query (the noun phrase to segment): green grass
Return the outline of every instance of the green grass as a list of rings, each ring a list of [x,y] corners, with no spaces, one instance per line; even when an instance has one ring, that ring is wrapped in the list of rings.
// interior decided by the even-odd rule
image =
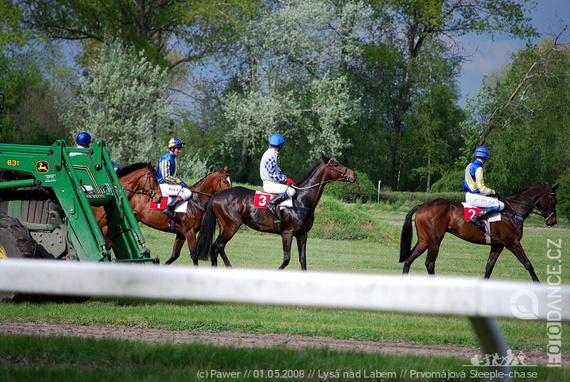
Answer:
[[[272,369],[284,369],[336,371],[380,370],[461,371],[465,361],[438,357],[394,356],[317,349],[296,351],[279,348],[270,350],[217,348],[209,346],[164,344],[158,345],[118,341],[0,335],[0,380],[64,380],[165,380],[195,380],[199,371],[218,369],[233,371]],[[81,303],[4,304],[0,308],[0,321],[52,323],[180,330],[231,331],[329,336],[334,338],[427,344],[452,344],[462,346],[478,346],[478,341],[467,318],[333,309],[258,306],[238,304],[170,303],[151,301],[94,299]],[[315,229],[308,234],[308,273],[326,271],[377,274],[400,274],[398,237],[400,229],[383,221],[401,221],[410,206],[345,206],[339,211],[334,211],[334,201],[317,211]],[[276,269],[282,262],[281,238],[277,235],[263,234],[244,228],[231,240],[226,249],[234,267]],[[443,242],[436,267],[437,275],[483,276],[489,247],[470,244],[449,235]],[[570,240],[570,231],[557,229],[525,229],[523,245],[540,279],[546,281],[548,267],[561,265],[563,270],[570,269],[570,259],[564,255],[560,264],[548,258],[548,240],[562,243],[563,255]],[[499,319],[499,324],[511,348],[524,351],[544,351],[547,339],[546,322]],[[510,252],[505,251],[498,260],[492,279],[531,281],[529,274]],[[142,227],[148,247],[163,262],[170,256],[174,235]],[[539,381],[569,380],[570,369],[537,368]],[[324,240],[322,232],[335,230],[343,235],[352,235],[359,230],[358,221],[364,221],[360,240]],[[570,352],[570,325],[563,323],[562,345],[565,356]],[[412,267],[411,274],[426,274],[423,254]],[[186,246],[180,258],[173,266],[185,266],[191,264]],[[300,269],[295,250],[287,271]],[[373,227],[386,231],[374,235]],[[544,227],[544,223],[537,219],[536,227]],[[351,207],[356,217],[341,218],[351,214]],[[206,261],[200,266],[210,266]]]
[[[207,374],[209,379],[218,381],[291,380],[321,381],[325,379],[343,381],[364,380],[418,380],[445,381],[474,380],[470,378],[459,378],[461,372],[468,377],[473,370],[484,371],[464,366],[466,362],[450,357],[438,357],[426,356],[408,357],[386,354],[372,354],[315,348],[292,350],[284,348],[256,349],[206,346],[187,344],[178,345],[168,344],[155,345],[112,340],[55,338],[45,339],[23,336],[0,337],[0,344],[7,362],[0,366],[0,378],[4,381],[60,381],[64,380],[99,381],[189,381],[201,379]],[[531,370],[541,376],[533,381],[560,381],[569,375],[564,370],[534,366]],[[439,377],[417,378],[418,373],[440,373]],[[23,367],[17,362],[26,362],[29,367]],[[380,379],[380,373],[390,373]],[[291,378],[276,378],[285,375]],[[450,371],[454,373],[448,378]]]

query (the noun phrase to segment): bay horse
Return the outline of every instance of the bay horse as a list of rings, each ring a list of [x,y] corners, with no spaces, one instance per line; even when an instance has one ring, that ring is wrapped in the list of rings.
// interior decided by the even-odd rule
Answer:
[[[194,244],[197,232],[200,228],[203,212],[212,195],[217,192],[232,187],[227,166],[223,169],[218,168],[190,187],[193,193],[189,201],[186,213],[178,213],[173,221],[159,209],[149,209],[150,198],[156,203],[160,202],[162,195],[156,176],[156,170],[152,166],[152,175],[147,186],[152,186],[151,191],[143,191],[135,186],[130,182],[132,169],[142,166],[139,163],[125,167],[117,172],[120,182],[126,193],[135,216],[137,220],[150,227],[161,231],[173,233],[176,235],[171,256],[164,264],[168,265],[177,260],[186,241],[190,250]],[[100,222],[99,226],[103,227],[103,222]]]
[[[195,246],[190,253],[195,265],[201,260],[206,260],[210,258],[212,266],[217,266],[217,255],[221,256],[226,267],[232,267],[225,252],[225,246],[237,232],[240,226],[244,224],[258,231],[279,234],[281,235],[283,248],[283,261],[279,269],[283,269],[289,264],[293,237],[296,238],[299,255],[299,260],[302,270],[306,270],[306,247],[307,235],[312,227],[314,220],[314,212],[326,184],[333,181],[342,181],[355,182],[357,177],[354,171],[322,154],[322,161],[317,162],[298,183],[293,208],[285,208],[281,210],[280,224],[275,224],[276,216],[266,208],[258,208],[254,206],[254,199],[255,191],[242,187],[236,187],[219,192],[210,200],[205,213],[202,227]],[[214,243],[212,244],[216,223],[218,222],[220,232]]]
[[[141,162],[124,167],[117,171],[117,176],[133,210],[141,203],[145,200],[148,207],[149,200],[153,200],[156,204],[162,200],[162,193],[157,179],[156,170],[152,162],[145,163]],[[93,207],[92,209],[105,237],[107,237],[108,231],[106,215],[105,211],[103,207]]]
[[[501,221],[490,223],[491,241],[487,244],[484,231],[471,222],[465,222],[463,204],[443,199],[436,199],[412,208],[407,215],[403,226],[400,247],[400,262],[404,263],[403,273],[407,274],[412,263],[427,250],[428,252],[425,264],[429,275],[435,274],[435,264],[440,246],[446,231],[464,240],[477,244],[486,244],[491,246],[490,252],[486,267],[485,278],[489,278],[500,254],[505,247],[513,253],[529,273],[534,282],[540,282],[530,261],[524,251],[520,242],[523,234],[523,221],[536,209],[538,214],[544,218],[547,226],[552,226],[556,224],[556,190],[558,186],[533,186],[510,196],[499,199],[505,203],[505,208],[502,212]],[[417,238],[417,243],[410,252],[412,237],[412,216],[417,213],[415,223]]]

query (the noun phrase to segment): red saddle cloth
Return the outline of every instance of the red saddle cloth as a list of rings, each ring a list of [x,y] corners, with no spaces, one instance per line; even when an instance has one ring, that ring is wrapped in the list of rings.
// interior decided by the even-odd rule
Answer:
[[[169,198],[168,196],[163,196],[161,201],[159,204],[155,203],[151,198],[149,205],[149,208],[152,209],[157,209],[162,210],[166,208],[168,204]]]
[[[480,208],[463,203],[464,209],[464,214],[465,222],[469,222],[475,216],[482,212],[483,212]]]
[[[267,203],[272,199],[274,195],[272,194],[267,193],[259,191],[255,191],[254,202],[254,207],[257,208],[267,208]]]

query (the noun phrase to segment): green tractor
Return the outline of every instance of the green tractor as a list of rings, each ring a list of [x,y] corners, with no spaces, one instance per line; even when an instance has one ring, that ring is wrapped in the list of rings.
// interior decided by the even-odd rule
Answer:
[[[88,149],[66,147],[65,141],[59,140],[50,146],[0,144],[0,260],[7,258],[29,258],[108,262],[158,263],[158,259],[151,256],[130,205],[113,167],[103,140],[98,140]],[[93,212],[92,207],[104,208],[111,241],[104,237]],[[14,297],[13,293],[0,292],[0,300],[10,300]]]

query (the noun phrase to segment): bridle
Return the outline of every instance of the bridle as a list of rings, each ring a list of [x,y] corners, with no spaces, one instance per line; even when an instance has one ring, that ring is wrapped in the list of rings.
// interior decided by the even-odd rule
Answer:
[[[344,171],[340,171],[335,164],[331,164],[332,160],[333,159],[329,159],[325,166],[340,175],[340,177],[338,178],[319,182],[310,186],[305,187],[291,186],[292,187],[297,190],[306,190],[311,189],[315,187],[323,186],[328,183],[330,183],[336,181],[348,180],[347,173],[349,169],[346,167],[344,167]]]
[[[215,195],[213,194],[207,193],[192,189],[192,188],[197,186],[203,179],[197,183],[193,186],[191,188],[193,195],[194,193],[210,197],[212,197]],[[218,172],[218,181],[217,179],[218,184],[222,183],[223,182],[222,178],[225,177],[229,177],[228,173],[227,172],[221,173]],[[220,187],[219,187],[220,189],[222,188]]]
[[[149,200],[155,198],[156,194],[157,193],[149,189],[148,191],[144,189],[149,182],[151,181],[150,177],[155,175],[151,170],[147,170],[145,181],[142,187],[142,190],[138,188],[134,190],[128,189],[124,189],[124,190],[129,192],[130,193],[128,197],[129,199],[133,197],[132,196],[136,194],[145,195],[149,197]]]
[[[545,210],[541,210],[536,207],[536,204],[531,204],[513,199],[503,198],[499,199],[504,201],[514,210],[510,202],[514,202],[531,208],[531,213],[543,217],[545,221],[549,220],[556,212],[554,208],[552,211],[552,199],[554,195],[556,195],[555,191],[551,191],[548,196],[548,204],[550,207],[551,212],[547,216],[547,212]]]

